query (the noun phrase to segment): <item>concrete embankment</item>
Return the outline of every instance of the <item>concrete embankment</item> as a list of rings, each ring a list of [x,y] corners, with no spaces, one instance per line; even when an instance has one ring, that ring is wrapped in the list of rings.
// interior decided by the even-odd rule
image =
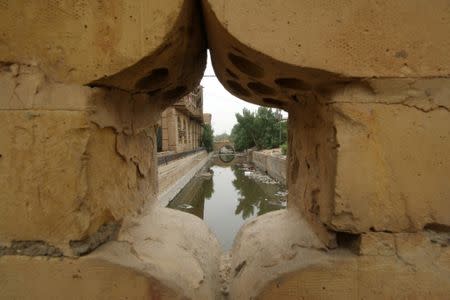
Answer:
[[[159,192],[158,201],[162,206],[166,206],[180,191],[208,161],[210,157],[206,151],[201,151],[186,157],[172,161],[158,167],[158,176]]]
[[[266,173],[273,178],[277,180],[283,184],[286,184],[287,164],[285,156],[282,156],[273,152],[272,150],[264,150],[260,151],[255,151],[251,152],[250,156],[250,160],[257,168]]]

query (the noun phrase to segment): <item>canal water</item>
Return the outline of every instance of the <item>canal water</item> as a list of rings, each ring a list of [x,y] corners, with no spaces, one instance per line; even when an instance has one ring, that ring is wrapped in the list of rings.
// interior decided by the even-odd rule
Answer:
[[[282,185],[274,182],[269,177],[257,172],[249,165],[245,164],[219,165],[214,164],[210,167],[213,176],[195,176],[184,188],[168,205],[169,207],[193,214],[203,219],[217,237],[224,250],[231,249],[235,236],[244,222],[255,217],[271,211],[286,208],[286,188]]]

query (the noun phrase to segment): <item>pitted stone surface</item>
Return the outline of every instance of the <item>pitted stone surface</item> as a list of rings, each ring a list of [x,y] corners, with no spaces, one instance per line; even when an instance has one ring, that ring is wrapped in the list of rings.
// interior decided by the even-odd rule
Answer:
[[[39,67],[51,79],[59,82],[85,84],[96,82],[100,84],[128,90],[143,90],[172,89],[182,84],[194,88],[204,67],[205,47],[194,1],[190,0],[160,1],[132,1],[122,0],[111,2],[82,1],[62,2],[43,1],[37,2],[17,1],[5,0],[0,5],[0,22],[2,30],[2,41],[0,45],[0,61],[27,64]],[[162,68],[167,68],[167,78],[158,78],[151,85],[149,80],[142,80]],[[195,58],[193,64],[180,64],[177,60],[184,59],[185,52]],[[173,59],[167,61],[167,55]],[[188,79],[188,74],[195,75]],[[183,80],[176,83],[182,76]]]
[[[203,0],[209,14],[213,14],[227,33],[256,53],[263,53],[274,60],[295,66],[319,70],[324,70],[350,77],[413,77],[446,76],[450,75],[450,58],[446,54],[450,47],[450,42],[447,37],[450,33],[450,21],[448,4],[445,0],[434,1],[432,6],[428,1],[414,0],[383,1],[355,0],[343,2],[320,0],[293,0],[283,1],[283,5],[276,1],[262,0],[256,4],[252,1],[228,0]],[[229,47],[227,51],[244,58],[250,62],[231,60],[227,65],[240,77],[240,73],[266,69],[266,65],[261,64],[255,56],[245,56]],[[261,72],[248,74],[257,78]],[[212,23],[206,23],[209,28]],[[277,75],[271,72],[271,76]]]

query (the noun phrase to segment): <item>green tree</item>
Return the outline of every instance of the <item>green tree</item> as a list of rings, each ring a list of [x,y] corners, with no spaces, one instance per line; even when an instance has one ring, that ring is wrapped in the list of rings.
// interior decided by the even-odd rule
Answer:
[[[269,108],[263,107],[259,107],[256,113],[250,111],[244,108],[242,114],[237,112],[236,117],[237,123],[232,130],[231,136],[237,151],[242,151],[249,148],[255,147],[258,149],[271,149],[279,146],[287,141],[287,126],[286,121],[282,120],[281,115]]]
[[[212,125],[206,124],[203,127],[202,139],[201,140],[201,145],[206,148],[207,151],[210,152],[213,150],[213,140],[214,132],[211,126]]]
[[[237,151],[241,151],[255,146],[257,141],[257,135],[255,125],[255,115],[248,109],[244,108],[241,115],[240,113],[235,114],[237,122],[232,129],[231,136]]]

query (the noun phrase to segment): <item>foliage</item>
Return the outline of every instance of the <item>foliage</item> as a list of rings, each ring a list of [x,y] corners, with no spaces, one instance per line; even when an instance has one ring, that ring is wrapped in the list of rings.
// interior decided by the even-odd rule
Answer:
[[[286,156],[288,147],[287,143],[282,143],[284,144],[280,145],[281,151],[284,156],[285,154]]]
[[[211,152],[213,149],[213,140],[214,132],[211,126],[212,125],[206,124],[203,127],[201,142],[202,147],[205,147],[208,152]]]
[[[281,120],[281,115],[269,108],[259,107],[256,112],[252,112],[249,110],[244,108],[242,114],[237,112],[236,116],[237,124],[232,128],[231,137],[237,151],[242,151],[254,147],[258,149],[269,149],[277,147],[287,142],[287,126],[286,121]]]

